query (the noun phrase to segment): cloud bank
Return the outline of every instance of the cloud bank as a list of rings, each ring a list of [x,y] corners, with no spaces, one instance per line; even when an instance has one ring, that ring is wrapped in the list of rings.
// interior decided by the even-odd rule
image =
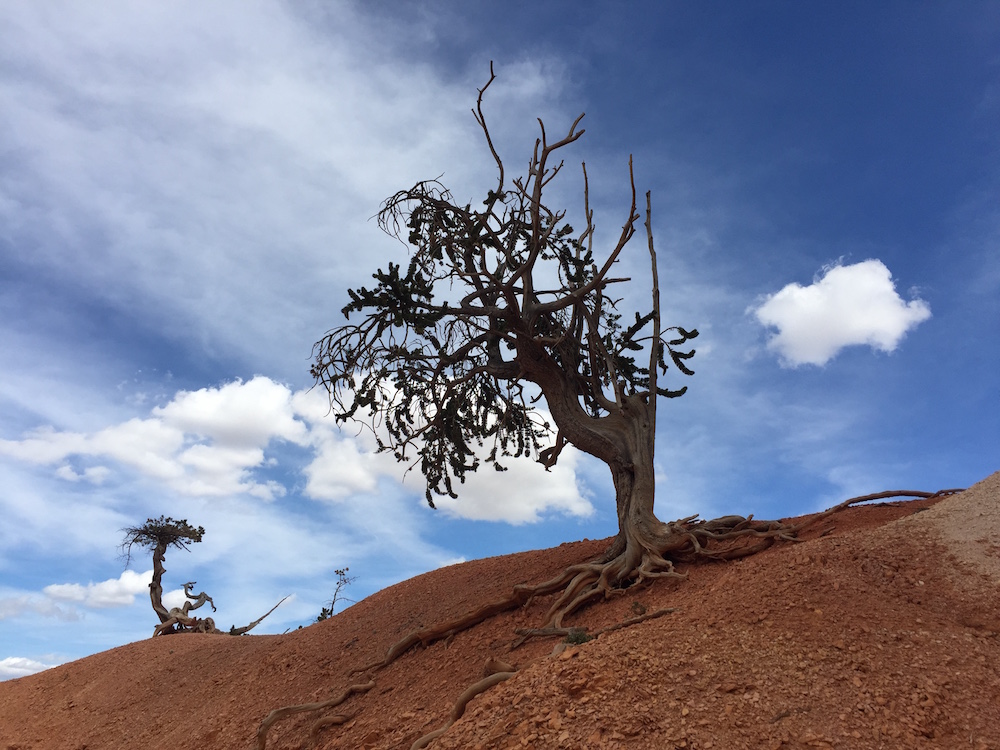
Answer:
[[[767,347],[778,354],[784,366],[795,367],[808,364],[824,366],[847,346],[865,345],[886,353],[894,351],[909,330],[931,317],[930,306],[919,298],[906,303],[897,293],[889,269],[878,259],[871,259],[852,265],[835,265],[824,268],[822,274],[806,287],[794,282],[766,298],[764,302],[750,311],[762,325],[779,329],[769,339]]]
[[[31,463],[54,466],[54,477],[71,482],[107,483],[128,471],[162,484],[184,496],[207,499],[243,495],[269,502],[298,489],[304,478],[303,496],[313,500],[334,501],[375,492],[380,478],[403,479],[404,469],[391,455],[377,453],[368,433],[352,436],[342,431],[328,415],[328,403],[318,391],[292,391],[288,386],[259,375],[248,381],[233,381],[217,387],[177,392],[167,404],[153,408],[147,418],[136,418],[89,433],[37,429],[19,440],[0,440],[0,453]],[[594,511],[575,478],[576,456],[570,451],[551,472],[528,460],[511,460],[508,471],[497,477],[476,475],[461,486],[459,501],[443,497],[441,506],[447,513],[461,518],[519,523],[538,521],[546,511],[586,517]],[[419,473],[409,473],[406,484],[417,496],[424,491]],[[282,445],[298,448],[298,455],[280,450]],[[522,488],[512,495],[509,486]]]

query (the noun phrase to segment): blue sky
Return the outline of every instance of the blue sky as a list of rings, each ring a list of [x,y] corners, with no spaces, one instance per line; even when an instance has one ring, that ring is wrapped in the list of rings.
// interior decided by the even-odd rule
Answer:
[[[156,622],[146,595],[150,564],[140,556],[127,571],[116,554],[122,528],[163,513],[206,526],[205,542],[166,557],[168,600],[189,579],[215,597],[220,625],[247,624],[284,595],[293,595],[256,632],[280,632],[312,621],[334,590],[337,568],[350,566],[353,599],[448,562],[612,535],[617,527],[605,467],[567,451],[551,475],[529,462],[467,484],[459,500],[426,508],[421,481],[373,450],[366,432],[335,427],[308,375],[311,344],[340,320],[347,290],[406,251],[369,219],[392,192],[438,174],[459,198],[478,199],[494,182],[491,162],[470,110],[494,60],[498,78],[484,104],[500,151],[513,174],[525,166],[542,116],[550,133],[563,132],[581,111],[587,133],[571,150],[550,200],[579,217],[582,207],[579,161],[587,161],[599,248],[612,246],[627,212],[627,164],[633,154],[638,190],[651,190],[665,322],[701,330],[687,396],[661,404],[657,442],[659,517],[738,512],[774,517],[805,513],[869,491],[967,486],[1000,468],[1000,11],[995,3],[587,3],[37,2],[9,0],[0,9],[0,679],[18,676],[147,636]],[[628,299],[648,300],[645,249],[638,241],[621,269],[636,280]]]

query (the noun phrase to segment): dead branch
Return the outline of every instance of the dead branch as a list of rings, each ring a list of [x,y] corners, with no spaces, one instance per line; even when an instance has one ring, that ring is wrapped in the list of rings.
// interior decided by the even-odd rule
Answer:
[[[245,626],[238,628],[233,627],[230,631],[230,635],[242,635],[248,632],[254,628],[281,605],[289,596],[284,597],[266,613],[256,620]]]

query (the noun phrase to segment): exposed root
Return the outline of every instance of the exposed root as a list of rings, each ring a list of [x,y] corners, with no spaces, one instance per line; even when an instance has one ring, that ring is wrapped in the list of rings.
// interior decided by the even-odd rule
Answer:
[[[154,628],[153,637],[181,633],[197,633],[222,634],[225,632],[218,629],[213,618],[198,618],[189,613],[207,603],[216,611],[213,600],[204,591],[196,595],[192,593],[196,582],[189,582],[182,585],[188,600],[180,607],[176,607],[166,611],[163,621]],[[266,613],[256,620],[245,626],[238,628],[234,626],[229,631],[229,635],[243,635],[254,628],[281,605],[288,597],[284,597]]]
[[[516,608],[526,603],[531,598],[530,587],[516,586],[511,596],[486,605],[460,618],[433,626],[414,630],[392,645],[382,660],[368,664],[360,668],[351,671],[351,675],[373,670],[383,669],[416,645],[426,647],[440,640],[449,638],[482,622],[496,615]]]
[[[595,632],[594,637],[607,633],[623,629],[642,622],[677,612],[679,608],[673,607],[669,608],[664,608],[627,619],[615,624],[601,629]]]
[[[547,628],[518,628],[514,630],[515,634],[519,636],[513,643],[510,648],[512,651],[518,648],[530,638],[541,637],[561,637],[568,638],[580,634],[587,634],[588,629],[585,627],[549,627]]]
[[[613,625],[600,629],[591,634],[586,627],[570,627],[522,628],[515,629],[515,633],[519,636],[511,646],[511,650],[515,650],[530,638],[537,637],[547,637],[560,636],[569,638],[581,634],[585,634],[595,638],[603,634],[626,628],[639,623],[676,612],[679,608],[673,607],[671,608],[664,608],[648,613],[629,618]]]
[[[486,665],[487,676],[471,685],[460,695],[452,709],[445,724],[439,728],[421,737],[412,744],[410,750],[420,750],[426,747],[435,739],[443,735],[464,713],[468,703],[475,697],[498,684],[505,681],[516,674],[516,668],[510,665],[495,659],[490,659]],[[677,611],[676,608],[667,608],[630,618],[624,621],[597,631],[594,637]],[[560,635],[569,636],[575,633],[586,633],[586,628],[542,628],[538,629],[518,629],[516,632],[527,637],[542,635]]]
[[[293,705],[273,710],[263,720],[258,729],[255,750],[265,750],[267,734],[272,725],[277,722],[297,713],[319,711],[340,705],[354,694],[366,692],[375,686],[375,682],[371,681],[367,683],[352,685],[339,695],[326,701],[315,703]],[[344,723],[348,718],[338,715],[333,717],[321,718],[314,723],[310,731],[310,742],[314,741],[323,727],[331,725]]]
[[[751,556],[779,542],[799,542],[798,534],[822,520],[851,506],[874,500],[896,497],[928,498],[951,495],[963,490],[951,489],[934,492],[895,490],[851,498],[798,524],[791,524],[779,521],[759,521],[750,516],[731,515],[709,520],[698,520],[697,515],[662,524],[658,532],[635,542],[643,551],[634,564],[629,564],[625,546],[618,537],[601,560],[570,566],[550,580],[535,585],[521,584],[514,587],[510,596],[486,605],[457,619],[412,631],[391,646],[383,659],[353,670],[351,674],[383,669],[415,646],[425,647],[464,631],[498,614],[526,605],[537,597],[559,594],[544,617],[541,629],[561,629],[565,619],[596,599],[620,595],[628,588],[658,578],[682,578],[687,577],[675,569],[675,564],[709,560],[725,561]]]
[[[662,577],[683,578],[687,576],[675,569],[675,564],[706,560],[725,561],[751,556],[779,542],[800,542],[799,533],[840,511],[861,503],[894,497],[933,498],[949,496],[964,490],[952,489],[933,492],[895,490],[851,498],[797,524],[732,515],[704,521],[694,516],[663,524],[645,534],[636,533],[626,541],[620,534],[600,560],[570,566],[549,580],[534,585],[517,584],[510,595],[453,620],[414,630],[390,646],[384,658],[352,671],[351,675],[385,668],[417,645],[424,647],[453,636],[499,614],[528,604],[537,597],[557,595],[539,628],[517,629],[512,651],[531,637],[588,635],[586,627],[563,627],[563,620],[596,599],[620,595],[628,588]],[[487,664],[487,676],[467,688],[457,700],[445,725],[415,741],[410,750],[420,750],[442,734],[463,715],[468,701],[517,673],[513,666],[492,659]],[[336,698],[320,703],[290,706],[271,711],[258,730],[256,750],[263,750],[270,725],[295,713],[321,710],[338,705],[355,693],[368,691],[376,684],[372,681],[352,686]],[[594,632],[594,637],[675,612],[677,608],[667,608],[636,616]],[[346,722],[348,717],[338,714],[315,721],[309,736],[313,742],[322,728]]]
[[[475,697],[496,685],[514,676],[517,671],[505,671],[492,674],[478,681],[470,686],[460,695],[452,709],[446,722],[443,726],[421,737],[412,744],[410,750],[420,750],[442,735],[464,714],[467,704]]]

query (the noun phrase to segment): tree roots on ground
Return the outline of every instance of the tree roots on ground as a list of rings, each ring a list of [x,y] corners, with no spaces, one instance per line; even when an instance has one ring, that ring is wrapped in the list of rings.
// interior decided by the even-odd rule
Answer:
[[[367,683],[352,685],[339,695],[326,701],[288,706],[271,711],[261,723],[257,733],[256,750],[264,750],[268,731],[273,724],[297,713],[321,711],[340,705],[353,695],[357,693],[364,693],[376,686],[374,680]],[[314,742],[320,730],[326,726],[343,724],[348,718],[339,714],[334,716],[322,718],[313,723],[310,733],[310,740]]]
[[[850,507],[871,501],[897,497],[930,499],[947,496],[963,490],[953,489],[934,492],[896,490],[854,497],[796,524],[779,521],[756,521],[753,517],[727,516],[702,522],[694,516],[663,524],[656,534],[649,534],[641,540],[641,554],[630,553],[628,544],[619,537],[600,560],[570,566],[552,579],[534,585],[516,584],[509,596],[483,606],[459,618],[414,630],[390,646],[382,659],[351,671],[351,675],[381,671],[416,646],[427,647],[441,640],[448,639],[497,615],[526,605],[538,597],[556,596],[538,628],[516,630],[511,650],[523,644],[528,638],[549,636],[580,637],[579,642],[674,612],[674,607],[638,615],[592,633],[581,627],[564,627],[563,620],[595,600],[623,594],[629,588],[663,577],[684,578],[685,574],[677,571],[674,565],[710,561],[728,561],[753,555],[779,542],[800,542],[802,531],[815,527],[831,516]],[[462,716],[469,701],[481,693],[513,676],[517,670],[491,658],[484,678],[474,683],[459,696],[444,726],[420,738],[411,746],[411,750],[421,750],[442,734]],[[257,737],[257,750],[264,750],[268,728],[276,722],[299,712],[322,711],[340,704],[356,693],[365,692],[376,684],[371,682],[352,686],[330,701],[289,706],[272,711],[261,724]],[[346,718],[338,715],[314,722],[309,736],[314,741],[322,727],[345,722]],[[831,532],[830,528],[820,532],[821,536]]]
[[[175,607],[166,612],[166,616],[161,623],[154,628],[153,637],[171,634],[190,633],[224,634],[225,631],[218,629],[213,618],[200,618],[190,615],[191,611],[195,610],[207,603],[215,610],[214,600],[203,591],[196,595],[192,593],[195,582],[183,583],[183,589],[188,600],[183,603],[182,607]],[[244,635],[259,624],[289,597],[285,596],[261,617],[245,626],[238,628],[234,626],[227,632],[231,635]]]

